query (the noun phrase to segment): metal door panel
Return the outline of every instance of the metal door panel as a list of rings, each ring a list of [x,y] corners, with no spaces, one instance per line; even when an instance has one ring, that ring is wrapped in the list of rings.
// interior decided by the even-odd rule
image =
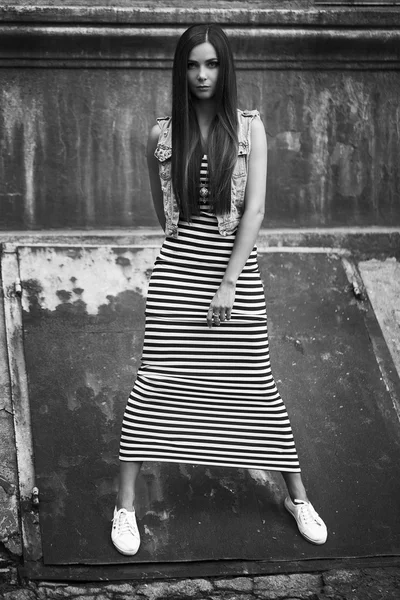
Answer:
[[[113,505],[120,422],[140,358],[146,283],[157,249],[26,247],[19,251],[25,348],[35,455],[36,481],[40,490],[40,520],[45,564],[108,564],[126,562],[161,562],[230,559],[291,561],[304,559],[395,554],[399,552],[400,527],[395,518],[395,499],[399,497],[400,478],[395,476],[399,455],[399,427],[392,401],[383,381],[365,324],[367,304],[357,301],[352,293],[341,261],[337,256],[308,253],[269,253],[259,256],[266,291],[273,372],[290,414],[305,478],[312,500],[329,525],[330,535],[327,545],[314,548],[300,537],[292,519],[282,508],[284,489],[279,473],[147,462],[141,474],[137,507],[143,542],[139,554],[132,558],[120,556],[112,547],[109,537]]]

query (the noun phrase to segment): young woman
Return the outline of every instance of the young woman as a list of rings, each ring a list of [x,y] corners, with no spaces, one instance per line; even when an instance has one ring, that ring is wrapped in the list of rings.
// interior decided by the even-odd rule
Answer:
[[[234,65],[229,43],[222,29],[216,25],[194,25],[183,34],[176,48],[173,70],[172,117],[160,119],[150,132],[148,144],[148,163],[152,195],[157,216],[166,236],[150,280],[146,309],[146,327],[141,367],[126,407],[121,434],[119,490],[113,520],[112,541],[119,552],[132,556],[138,551],[140,540],[134,512],[135,482],[143,460],[179,462],[281,471],[288,489],[285,507],[295,518],[302,535],[310,542],[323,545],[327,537],[326,526],[310,504],[301,477],[298,459],[288,416],[272,376],[269,359],[265,299],[254,246],[264,213],[267,155],[266,135],[258,111],[238,111]]]

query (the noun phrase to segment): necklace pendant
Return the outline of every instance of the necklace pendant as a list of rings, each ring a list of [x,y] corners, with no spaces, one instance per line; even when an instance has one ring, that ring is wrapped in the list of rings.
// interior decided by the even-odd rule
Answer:
[[[209,195],[209,191],[207,187],[206,186],[202,186],[200,189],[199,194],[200,192],[200,197],[204,199],[208,197]]]

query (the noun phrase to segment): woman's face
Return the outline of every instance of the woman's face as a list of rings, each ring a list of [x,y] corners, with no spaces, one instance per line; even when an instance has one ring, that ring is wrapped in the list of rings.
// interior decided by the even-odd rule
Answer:
[[[211,99],[215,94],[219,71],[219,63],[215,48],[209,42],[205,42],[194,47],[190,53],[188,60],[187,73],[187,77],[189,90],[195,98],[200,100]]]

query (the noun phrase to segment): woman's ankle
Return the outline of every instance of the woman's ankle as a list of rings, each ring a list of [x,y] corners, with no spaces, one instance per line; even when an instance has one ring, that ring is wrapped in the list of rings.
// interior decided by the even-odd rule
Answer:
[[[131,511],[134,510],[134,505],[135,495],[131,493],[127,494],[121,494],[120,491],[117,495],[116,500],[116,506],[117,510],[119,510],[123,508],[127,510],[127,511]]]
[[[300,475],[296,474],[288,473],[282,473],[290,498],[294,501],[295,499],[304,501],[309,502],[305,488]]]
[[[289,494],[292,501],[294,502],[294,500],[298,500],[306,502],[309,502],[306,492],[296,491],[289,491]]]

